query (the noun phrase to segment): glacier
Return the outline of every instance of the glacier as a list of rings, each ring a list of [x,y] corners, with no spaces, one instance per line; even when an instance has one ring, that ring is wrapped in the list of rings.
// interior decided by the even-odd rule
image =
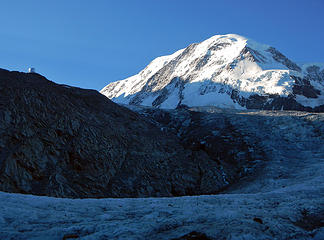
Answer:
[[[194,232],[204,234],[209,239],[315,239],[319,240],[324,238],[324,164],[323,125],[324,117],[323,113],[310,113],[283,111],[250,111],[224,110],[212,107],[202,107],[194,110],[230,114],[231,122],[241,126],[247,133],[246,137],[258,137],[271,158],[257,174],[247,177],[218,195],[189,196],[168,198],[116,198],[94,199],[67,199],[0,192],[0,239],[153,239],[187,239],[182,237]]]

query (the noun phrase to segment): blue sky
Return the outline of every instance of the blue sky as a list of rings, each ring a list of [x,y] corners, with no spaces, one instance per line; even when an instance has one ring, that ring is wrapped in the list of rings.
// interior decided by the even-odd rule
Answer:
[[[28,67],[33,66],[38,72],[57,83],[64,83],[69,85],[100,90],[110,82],[122,79],[135,74],[144,68],[150,61],[159,56],[170,54],[194,42],[199,42],[217,34],[236,33],[266,44],[272,45],[292,60],[299,62],[324,62],[324,0],[274,0],[270,1],[234,0],[229,1],[203,0],[92,0],[58,0],[54,1],[44,0],[2,0],[0,11],[0,67],[11,70],[26,71]]]

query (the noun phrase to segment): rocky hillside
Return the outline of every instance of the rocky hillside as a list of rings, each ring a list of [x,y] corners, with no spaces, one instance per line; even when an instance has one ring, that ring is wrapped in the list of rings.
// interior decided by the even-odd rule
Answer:
[[[217,35],[200,43],[192,44],[186,48],[178,51],[171,55],[157,58],[138,74],[123,80],[111,83],[100,91],[115,102],[125,104],[151,106],[159,108],[167,108],[171,109],[181,105],[194,106],[214,106],[224,108],[246,109],[291,110],[296,110],[324,112],[324,64],[298,64],[289,59],[273,47],[259,43],[238,35],[230,34],[226,35]]]
[[[114,103],[96,91],[55,84],[38,74],[13,72],[1,69],[0,74],[0,191],[26,193],[59,197],[123,197],[172,196],[215,193],[223,189],[246,173],[246,169],[254,168],[254,160],[263,158],[262,151],[257,150],[251,153],[251,148],[258,149],[257,143],[253,141],[243,141],[240,132],[222,116],[211,117],[207,114],[194,113],[184,109],[171,114],[162,112],[152,113],[156,115],[156,119],[146,119],[142,116]]]

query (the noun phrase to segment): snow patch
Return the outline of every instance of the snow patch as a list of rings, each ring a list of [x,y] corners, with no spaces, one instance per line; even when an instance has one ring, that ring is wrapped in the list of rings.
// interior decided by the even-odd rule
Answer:
[[[295,100],[296,98],[296,101],[304,106],[308,107],[312,107],[313,108],[322,105],[324,105],[324,96],[322,95],[318,96],[318,98],[308,98],[304,96],[300,95],[296,95]]]

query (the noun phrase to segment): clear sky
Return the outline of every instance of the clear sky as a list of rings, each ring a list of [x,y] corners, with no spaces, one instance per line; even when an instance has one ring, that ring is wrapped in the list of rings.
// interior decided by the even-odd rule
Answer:
[[[27,71],[28,67],[35,67],[36,71],[55,82],[86,88],[90,88],[99,90],[110,82],[126,78],[139,72],[152,60],[158,56],[170,54],[195,42],[199,42],[217,34],[235,33],[275,47],[293,61],[302,62],[324,62],[324,0],[273,0],[269,1],[259,0],[155,0],[50,0],[1,0],[0,13],[0,68],[22,71]]]

